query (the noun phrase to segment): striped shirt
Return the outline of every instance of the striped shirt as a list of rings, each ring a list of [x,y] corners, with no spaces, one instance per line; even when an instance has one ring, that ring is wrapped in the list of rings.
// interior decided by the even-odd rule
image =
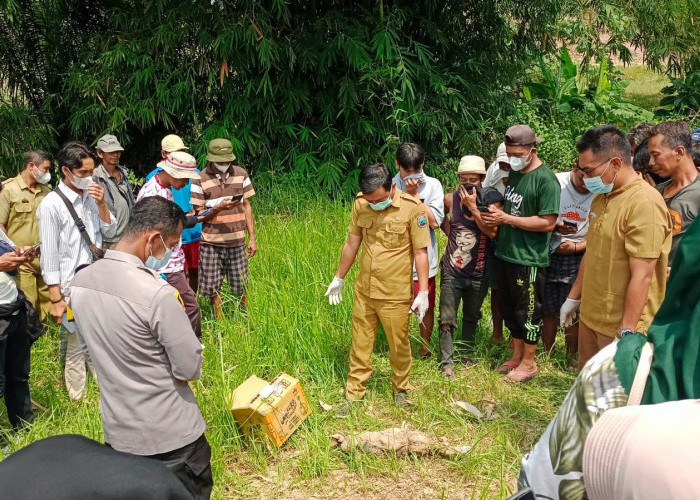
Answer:
[[[6,305],[16,302],[18,295],[17,287],[13,278],[6,272],[0,272],[0,305]],[[0,227],[0,239],[13,247],[17,246],[14,243]]]
[[[143,185],[137,196],[137,202],[144,198],[153,197],[161,197],[173,201],[173,196],[170,189],[163,186],[158,179],[158,175],[155,175]],[[185,259],[184,251],[182,249],[182,239],[178,243],[172,250],[171,256],[165,267],[159,271],[166,274],[184,271]]]
[[[243,195],[243,201],[256,194],[246,171],[241,167],[232,165],[226,173],[225,180],[217,168],[210,165],[200,173],[200,180],[192,180],[191,191],[191,203],[197,211],[203,209],[209,200],[213,200],[223,197]],[[235,247],[245,245],[245,239],[246,223],[244,207],[242,201],[232,209],[223,211],[213,217],[210,221],[203,224],[201,241],[208,244],[225,247]]]
[[[55,192],[49,192],[37,208],[37,217],[39,221],[39,233],[41,244],[40,264],[44,281],[48,285],[58,285],[64,295],[77,267],[93,262],[93,257],[89,247],[83,240],[74,220],[64,202]],[[97,247],[102,247],[102,236],[112,237],[117,229],[115,216],[110,212],[110,223],[106,223],[100,219],[98,207],[94,199],[87,194],[87,190],[83,190],[81,196],[61,182],[57,186],[73,205],[76,213],[83,220],[88,236]]]

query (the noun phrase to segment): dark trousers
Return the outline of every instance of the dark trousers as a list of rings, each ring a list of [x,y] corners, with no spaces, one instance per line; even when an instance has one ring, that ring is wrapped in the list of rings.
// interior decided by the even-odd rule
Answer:
[[[4,395],[9,420],[16,431],[26,423],[34,423],[34,416],[31,406],[31,400],[29,388],[30,356],[32,342],[27,331],[27,319],[25,309],[20,309],[15,315],[3,318],[6,327],[0,334],[0,395]]]
[[[442,357],[442,367],[453,367],[454,343],[454,332],[457,326],[457,316],[461,300],[462,306],[461,345],[468,350],[473,350],[475,346],[475,340],[477,325],[482,316],[481,309],[484,299],[488,291],[488,279],[484,277],[475,279],[465,278],[457,278],[443,272],[441,279],[439,311],[439,320],[440,324],[439,339]],[[449,325],[449,330],[443,330],[443,325]]]
[[[512,263],[496,258],[498,289],[498,297],[505,324],[514,339],[522,340],[527,344],[537,344],[540,337],[542,325],[540,310],[541,310],[545,277],[545,269]]]
[[[197,337],[202,337],[201,320],[201,311],[194,292],[189,285],[186,275],[184,271],[169,273],[165,275],[169,284],[178,290],[186,312],[190,320],[193,330]]]
[[[195,500],[208,500],[211,495],[213,484],[213,477],[210,463],[211,459],[211,448],[204,434],[194,442],[181,448],[168,452],[145,457],[160,461],[173,472],[193,496]]]

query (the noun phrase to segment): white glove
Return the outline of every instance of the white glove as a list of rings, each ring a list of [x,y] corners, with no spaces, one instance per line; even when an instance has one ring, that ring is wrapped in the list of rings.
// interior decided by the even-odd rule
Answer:
[[[325,294],[329,299],[329,305],[338,305],[342,300],[342,292],[344,283],[343,280],[337,277],[334,277],[327,290]]]
[[[419,323],[421,323],[429,307],[429,303],[428,290],[419,291],[417,295],[412,304],[409,314],[412,312],[417,315]]]
[[[575,317],[578,311],[581,301],[573,299],[567,298],[560,310],[560,326],[565,328],[571,326],[574,322]]]

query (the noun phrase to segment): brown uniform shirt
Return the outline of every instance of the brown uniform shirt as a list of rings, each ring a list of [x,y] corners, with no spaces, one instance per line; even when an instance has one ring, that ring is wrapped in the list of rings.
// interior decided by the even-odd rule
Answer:
[[[39,226],[36,214],[37,207],[44,198],[51,190],[49,186],[39,184],[31,191],[21,175],[17,176],[2,182],[2,191],[0,191],[0,223],[6,226],[8,236],[17,246],[27,246],[36,244],[39,240]]]
[[[349,233],[363,238],[359,274],[354,287],[359,292],[373,299],[398,300],[410,301],[413,297],[412,284],[412,271],[414,256],[414,249],[425,248],[431,244],[427,218],[424,205],[414,198],[396,189],[390,206],[381,211],[374,211],[360,194],[355,201],[352,212],[352,219],[348,229]]]

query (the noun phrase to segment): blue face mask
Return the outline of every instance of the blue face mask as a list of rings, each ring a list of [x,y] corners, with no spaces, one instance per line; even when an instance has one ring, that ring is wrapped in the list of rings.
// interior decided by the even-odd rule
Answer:
[[[391,196],[389,196],[386,200],[375,204],[373,203],[369,203],[370,208],[371,208],[376,211],[381,211],[385,209],[391,204],[392,200]]]
[[[402,178],[404,182],[409,179],[420,180],[418,181],[424,182],[426,177],[424,173],[417,173],[415,174],[411,174],[407,176]]]
[[[611,159],[605,169],[601,175],[589,178],[584,177],[583,180],[586,187],[591,193],[598,194],[607,194],[611,192],[613,188],[614,183],[617,173],[610,184],[603,183],[602,177],[610,166]]]
[[[165,248],[165,252],[162,258],[158,259],[155,258],[152,253],[152,250],[149,251],[150,255],[145,262],[145,266],[155,271],[159,270],[167,264],[172,254],[172,250],[166,246],[163,240],[161,234],[159,236]]]

